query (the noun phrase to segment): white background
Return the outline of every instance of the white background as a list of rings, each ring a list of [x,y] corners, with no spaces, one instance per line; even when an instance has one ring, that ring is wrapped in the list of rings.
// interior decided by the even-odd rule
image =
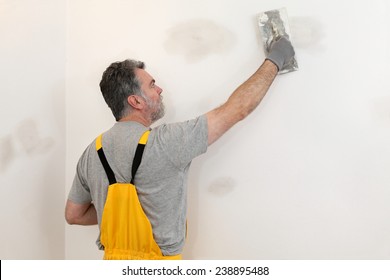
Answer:
[[[77,161],[84,149],[98,134],[111,127],[114,120],[102,97],[98,86],[103,72],[111,62],[132,58],[145,61],[149,72],[164,90],[163,95],[168,110],[164,122],[184,121],[204,113],[223,103],[237,86],[252,74],[265,58],[255,16],[260,12],[286,6],[300,71],[279,76],[258,109],[209,148],[207,153],[194,160],[189,179],[189,231],[184,257],[188,259],[390,259],[390,83],[388,72],[390,62],[389,3],[384,0],[342,0],[335,3],[329,1],[223,0],[160,1],[142,0],[79,1],[71,0],[0,0],[0,69],[1,73],[0,190],[0,259],[99,259],[103,256],[94,243],[98,233],[97,227],[66,226],[63,216],[64,206],[73,178]]]

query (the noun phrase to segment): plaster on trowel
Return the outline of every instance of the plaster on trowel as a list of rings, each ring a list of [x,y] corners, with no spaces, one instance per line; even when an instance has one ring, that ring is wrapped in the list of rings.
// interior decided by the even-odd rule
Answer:
[[[287,10],[284,8],[272,10],[260,13],[258,16],[258,23],[263,42],[265,54],[268,55],[271,43],[276,39],[281,36],[287,36],[292,43],[290,30],[288,22]],[[281,74],[290,72],[298,70],[298,66],[295,55],[278,73]]]

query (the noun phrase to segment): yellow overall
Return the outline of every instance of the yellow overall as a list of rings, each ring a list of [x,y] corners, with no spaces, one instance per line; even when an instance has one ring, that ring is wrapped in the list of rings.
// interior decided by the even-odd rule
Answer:
[[[148,129],[141,137],[138,144],[132,166],[132,178],[130,183],[118,183],[112,170],[108,163],[103,151],[102,142],[102,134],[96,140],[96,149],[109,181],[107,196],[103,212],[100,229],[101,233],[100,241],[104,248],[104,259],[109,260],[141,259],[148,260],[180,260],[182,255],[168,256],[164,256],[154,239],[151,225],[141,206],[134,183],[135,174],[141,162],[143,151],[148,139],[150,131]]]

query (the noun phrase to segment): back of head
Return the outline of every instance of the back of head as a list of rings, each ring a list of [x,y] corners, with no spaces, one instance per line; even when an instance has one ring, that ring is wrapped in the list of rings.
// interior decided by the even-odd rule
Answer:
[[[140,83],[135,73],[135,69],[144,69],[145,65],[143,62],[134,60],[128,60],[112,63],[104,72],[100,84],[100,88],[106,103],[108,105],[117,121],[124,117],[131,112],[132,107],[127,102],[127,97],[131,95],[142,95]]]

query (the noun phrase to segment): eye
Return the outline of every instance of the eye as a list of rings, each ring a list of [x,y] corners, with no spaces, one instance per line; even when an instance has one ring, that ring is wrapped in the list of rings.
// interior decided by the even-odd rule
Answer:
[[[150,88],[155,88],[156,87],[155,82],[156,82],[153,78],[150,82]]]

